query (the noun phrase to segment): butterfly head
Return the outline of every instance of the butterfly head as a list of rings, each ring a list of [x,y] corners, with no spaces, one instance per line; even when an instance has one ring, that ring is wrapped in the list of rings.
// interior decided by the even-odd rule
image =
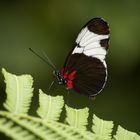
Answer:
[[[53,73],[54,75],[57,79],[59,84],[66,84],[66,81],[60,71],[56,70],[54,70]]]

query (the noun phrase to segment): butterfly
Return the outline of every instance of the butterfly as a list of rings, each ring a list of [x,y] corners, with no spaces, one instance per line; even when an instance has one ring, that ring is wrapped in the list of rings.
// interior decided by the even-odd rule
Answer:
[[[101,18],[93,18],[83,26],[81,30],[76,39],[74,48],[72,49],[66,59],[66,60],[62,69],[58,70],[56,68],[51,62],[47,56],[48,63],[53,69],[53,73],[57,80],[60,85],[65,85],[68,90],[72,90],[76,91],[76,92],[87,96],[92,98],[93,97],[100,93],[101,91],[104,87],[107,80],[107,67],[105,59],[109,45],[110,32],[109,27],[109,26],[105,20]]]

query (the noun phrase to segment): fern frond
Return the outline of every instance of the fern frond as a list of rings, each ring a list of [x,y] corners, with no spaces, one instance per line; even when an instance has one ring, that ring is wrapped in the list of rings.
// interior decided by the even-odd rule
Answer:
[[[80,109],[76,109],[69,107],[67,105],[65,106],[66,108],[66,122],[71,126],[75,128],[77,128],[81,130],[86,130],[87,120],[89,113],[88,114],[89,109],[88,108]]]
[[[111,135],[113,127],[113,121],[107,121],[100,119],[95,115],[93,117],[93,123],[92,130],[94,133],[96,138],[100,140],[111,140]]]
[[[59,120],[60,114],[62,112],[62,108],[64,105],[64,101],[62,96],[57,96],[55,97],[47,95],[45,93],[44,94],[42,90],[39,90],[39,105],[40,105],[37,111],[38,115],[45,120],[49,121],[52,120],[56,121]]]
[[[129,131],[120,126],[118,126],[118,127],[115,137],[114,135],[115,140],[140,140],[140,135],[139,137],[136,133],[132,132]]]
[[[111,140],[112,138],[111,134],[113,127],[113,121],[107,121],[100,119],[94,115],[93,118],[93,124],[92,129],[93,133],[86,130],[87,120],[89,113],[88,114],[89,108],[80,109],[76,109],[69,107],[65,104],[66,112],[66,121],[69,125],[58,122],[59,117],[61,112],[64,105],[64,101],[62,96],[58,96],[54,97],[47,95],[41,90],[39,90],[39,106],[37,110],[37,114],[42,118],[39,118],[27,115],[30,106],[31,100],[32,95],[33,97],[33,90],[32,86],[33,82],[31,75],[25,75],[17,76],[13,74],[8,73],[5,69],[2,69],[2,72],[5,78],[7,98],[3,106],[10,112],[0,111],[0,132],[4,133],[7,136],[14,140],[71,140]],[[135,133],[129,131],[119,126],[115,136],[114,135],[114,140],[140,140],[140,136]]]
[[[31,97],[33,96],[33,90],[32,86],[33,82],[32,77],[29,75],[25,75],[17,76],[13,74],[8,73],[3,67],[2,72],[3,73],[5,80],[6,86],[6,90],[7,98],[4,104],[4,107],[9,111],[16,114],[26,114],[28,112],[31,101]]]
[[[19,126],[15,126],[14,122],[12,122],[12,121],[5,118],[0,118],[0,132],[2,132],[9,137],[15,140],[26,140],[24,139],[29,140],[34,140],[35,138],[35,136],[34,135],[30,135],[27,130],[21,129],[23,128]]]
[[[45,125],[50,126],[51,129],[55,130],[66,138],[66,139],[71,140],[94,140],[94,137],[90,137],[93,136],[91,132],[87,131],[81,131],[81,129],[75,128],[73,126],[65,125],[65,124],[53,121],[49,122]]]
[[[16,125],[13,126],[14,130],[15,128],[19,127],[21,131],[27,132],[28,133],[24,136],[22,137],[25,138],[31,136],[35,138],[33,140],[39,139],[40,140],[52,140],[56,137],[58,137],[60,136],[56,134],[53,130],[49,129],[43,124],[42,125],[42,121],[43,120],[39,119],[29,116],[14,115],[7,112],[0,112],[0,116],[3,116],[4,117],[12,123]],[[19,133],[21,133],[20,130]],[[16,135],[15,133],[14,135]],[[6,125],[6,122],[5,123]]]
[[[35,138],[35,140],[37,139],[44,140],[64,140],[62,139],[71,140],[94,140],[93,137],[89,137],[92,135],[87,134],[87,131],[82,131],[78,129],[72,127],[55,121],[45,121],[40,118],[33,117],[25,115],[14,115],[10,113],[2,111],[0,111],[0,117],[4,117],[5,119],[10,121],[12,124],[16,124],[12,127],[13,130],[16,126],[17,127],[21,128],[19,129],[25,132],[24,133],[26,132],[26,135],[22,136],[25,138],[30,136],[34,136]],[[10,134],[9,137],[13,138]],[[13,133],[11,134],[15,135],[17,134]],[[6,122],[5,123],[6,125]],[[0,127],[1,128],[1,125]],[[0,131],[2,132],[1,130]],[[20,134],[20,131],[19,132]]]

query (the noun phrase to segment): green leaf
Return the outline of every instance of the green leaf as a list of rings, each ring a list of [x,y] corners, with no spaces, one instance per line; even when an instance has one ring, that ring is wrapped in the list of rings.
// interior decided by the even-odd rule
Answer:
[[[12,122],[12,121],[5,118],[0,118],[0,132],[2,132],[7,136],[15,140],[26,140],[24,139],[29,140],[34,140],[36,139],[35,135],[30,135],[30,133],[22,128],[21,126],[15,126],[14,122]]]
[[[8,73],[3,67],[2,72],[3,73],[5,80],[6,86],[6,90],[7,98],[4,104],[4,107],[9,111],[16,114],[26,114],[28,112],[31,102],[31,98],[33,95],[33,90],[32,86],[33,82],[32,77],[29,75],[25,75],[17,76],[13,74]]]
[[[86,131],[81,131],[70,126],[54,121],[45,121],[40,118],[30,116],[26,115],[14,115],[10,113],[2,111],[0,111],[0,132],[2,132],[8,136],[13,139],[20,140],[60,140],[94,140],[91,134],[89,132],[87,135]],[[3,126],[4,124],[4,128]]]
[[[45,93],[44,94],[42,90],[39,90],[39,105],[40,105],[37,111],[38,115],[45,120],[49,121],[52,120],[56,121],[59,120],[60,114],[62,111],[62,109],[64,105],[64,101],[62,96],[57,96],[55,97],[47,95]]]
[[[118,127],[115,137],[114,135],[115,140],[140,140],[140,135],[139,137],[136,133],[132,132],[129,131],[120,126],[118,126]]]
[[[33,82],[31,75],[25,75],[17,76],[13,74],[8,73],[5,69],[2,69],[2,72],[5,78],[7,98],[3,106],[10,112],[0,111],[0,132],[3,133],[10,138],[14,140],[25,140],[23,139],[30,140],[68,140],[112,140],[111,136],[113,127],[113,121],[107,121],[100,119],[94,115],[93,120],[92,132],[86,130],[87,120],[89,113],[88,114],[89,109],[87,108],[80,109],[76,109],[66,106],[66,121],[69,125],[62,123],[57,122],[60,116],[64,103],[63,96],[58,96],[54,97],[47,95],[40,90],[39,91],[39,107],[37,111],[38,115],[42,118],[39,118],[27,115],[30,106],[31,100],[32,95],[33,97],[33,90],[32,86]],[[115,136],[113,136],[114,140],[140,140],[140,136],[138,134],[129,131],[119,126]]]
[[[113,121],[106,121],[99,118],[95,115],[93,117],[93,123],[92,130],[94,133],[96,138],[100,140],[111,140],[111,135],[113,127]]]
[[[75,128],[77,128],[81,130],[86,130],[87,120],[89,113],[88,114],[89,109],[87,108],[80,109],[76,109],[69,107],[67,105],[65,106],[66,108],[66,122],[71,126]]]

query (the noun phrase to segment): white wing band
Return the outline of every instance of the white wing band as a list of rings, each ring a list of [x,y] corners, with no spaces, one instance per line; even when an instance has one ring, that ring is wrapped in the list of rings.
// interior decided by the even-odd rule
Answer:
[[[108,39],[109,37],[109,35],[99,35],[94,33],[90,31],[89,31],[87,27],[86,27],[82,29],[78,36],[76,40],[76,44],[77,42],[78,46],[76,46],[72,53],[72,54],[79,53],[83,53],[88,56],[95,57],[101,60],[102,61],[104,61],[105,57],[107,52],[105,48],[101,46],[100,41],[104,39]]]

